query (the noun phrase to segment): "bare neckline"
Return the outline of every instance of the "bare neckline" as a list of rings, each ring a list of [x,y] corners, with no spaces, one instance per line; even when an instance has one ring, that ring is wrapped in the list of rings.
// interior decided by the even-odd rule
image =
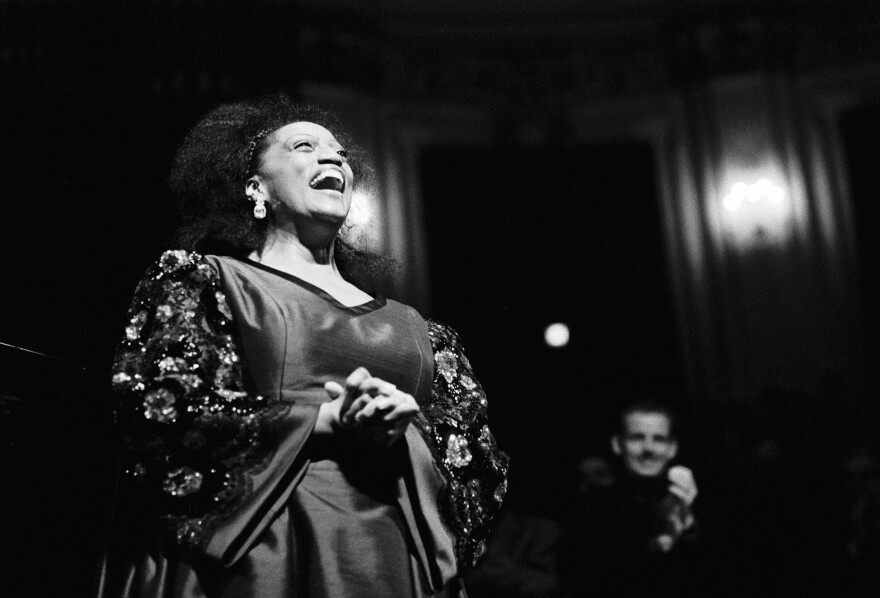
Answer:
[[[379,293],[367,293],[373,298],[365,303],[352,306],[346,305],[322,288],[301,278],[289,273],[261,263],[245,257],[239,259],[247,264],[285,279],[298,285],[323,298],[338,308],[358,314],[367,313],[385,306],[387,302],[386,298]]]

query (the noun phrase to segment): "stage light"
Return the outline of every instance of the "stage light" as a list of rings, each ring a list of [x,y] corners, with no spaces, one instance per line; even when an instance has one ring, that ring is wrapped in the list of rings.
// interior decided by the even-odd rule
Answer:
[[[547,326],[544,333],[545,342],[549,347],[558,348],[566,346],[569,342],[570,334],[568,326],[562,323],[554,323]]]

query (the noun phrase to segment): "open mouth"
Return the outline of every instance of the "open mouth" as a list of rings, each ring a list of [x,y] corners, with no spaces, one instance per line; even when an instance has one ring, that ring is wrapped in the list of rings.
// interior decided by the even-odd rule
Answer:
[[[309,182],[309,186],[314,189],[321,190],[330,190],[342,193],[345,189],[345,181],[342,175],[338,171],[332,170],[327,170],[320,173]]]

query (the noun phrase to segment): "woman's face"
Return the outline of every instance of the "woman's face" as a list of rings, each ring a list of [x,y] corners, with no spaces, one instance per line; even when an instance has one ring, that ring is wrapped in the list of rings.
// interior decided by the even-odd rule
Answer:
[[[275,215],[276,223],[280,226],[290,222],[302,233],[301,227],[316,223],[338,226],[344,222],[351,204],[353,181],[353,172],[347,160],[345,151],[326,128],[311,122],[294,122],[280,128],[270,135],[270,145],[263,153],[257,175]]]

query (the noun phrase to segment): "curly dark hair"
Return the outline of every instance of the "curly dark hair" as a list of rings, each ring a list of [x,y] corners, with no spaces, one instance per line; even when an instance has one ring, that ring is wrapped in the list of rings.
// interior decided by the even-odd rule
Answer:
[[[247,179],[256,169],[270,143],[271,132],[289,123],[306,121],[318,124],[333,132],[334,137],[348,151],[348,160],[358,184],[370,186],[374,183],[374,173],[366,154],[350,137],[335,114],[312,104],[296,102],[286,95],[279,93],[257,99],[220,105],[207,114],[187,135],[176,153],[169,179],[170,186],[178,199],[182,223],[176,234],[178,246],[191,251],[241,257],[263,247],[274,220],[270,209],[265,219],[253,218],[253,205],[245,196],[244,190]],[[396,266],[390,258],[359,249],[337,236],[334,254],[337,265],[344,276],[356,284],[364,286],[393,275]]]

